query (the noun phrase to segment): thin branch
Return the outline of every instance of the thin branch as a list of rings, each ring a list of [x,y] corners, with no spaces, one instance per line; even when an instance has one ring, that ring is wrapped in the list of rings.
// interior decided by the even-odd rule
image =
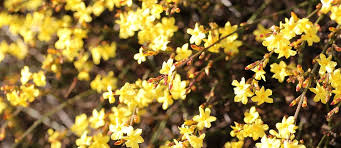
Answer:
[[[18,146],[26,136],[27,136],[39,125],[47,118],[65,107],[66,106],[73,103],[78,100],[82,98],[90,95],[96,93],[92,90],[88,90],[86,91],[81,93],[74,97],[69,99],[61,104],[50,111],[44,114],[40,119],[35,121],[25,132],[22,136],[17,139],[16,140],[15,144],[12,145],[11,148],[15,148],[18,147]]]
[[[317,69],[318,65],[318,63],[315,63],[312,70],[309,74],[308,79],[309,79],[308,86],[304,89],[302,95],[301,93],[299,103],[298,105],[295,112],[294,117],[294,118],[296,122],[300,109],[301,109],[305,94],[307,93],[307,91],[311,85],[313,78],[313,76],[314,74]],[[334,36],[330,38],[327,44],[323,47],[323,50],[324,51],[320,52],[324,54],[330,45],[332,45],[334,41],[334,39],[337,33],[334,33]],[[339,25],[338,27],[340,27]]]
[[[250,20],[242,25],[236,30],[229,34],[222,37],[210,45],[199,51],[194,54],[188,58],[184,60],[180,61],[180,64],[176,65],[176,69],[177,69],[183,66],[188,62],[192,60],[196,57],[200,55],[202,53],[215,45],[219,43],[223,40],[232,35],[235,33],[238,33],[243,31],[247,27],[260,22],[261,21],[267,18],[273,17],[273,16],[281,14],[291,10],[295,8],[302,7],[308,4],[308,2],[306,1],[299,4],[295,7],[294,7],[280,11],[274,13],[270,15],[265,16],[255,20]]]

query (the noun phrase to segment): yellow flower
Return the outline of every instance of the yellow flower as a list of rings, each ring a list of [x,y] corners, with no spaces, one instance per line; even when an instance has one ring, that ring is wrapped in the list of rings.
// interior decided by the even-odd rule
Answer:
[[[127,131],[127,135],[124,139],[127,141],[125,143],[127,147],[138,148],[139,148],[139,145],[137,144],[144,142],[144,139],[141,137],[142,129],[138,129],[134,130],[132,126],[128,127]]]
[[[12,105],[17,106],[17,105],[26,106],[28,105],[26,101],[26,100],[20,98],[19,96],[19,92],[15,90],[12,91],[7,93],[6,96],[7,99]]]
[[[140,64],[145,61],[146,61],[146,57],[143,53],[143,47],[140,47],[139,51],[140,52],[134,55],[134,59],[138,61],[138,64]]]
[[[273,34],[266,38],[265,39],[262,44],[267,47],[268,50],[270,51],[274,50],[274,52],[279,54],[278,58],[280,58],[284,56],[287,58],[290,58],[288,57],[296,55],[296,51],[291,50],[290,41],[287,39],[285,37],[282,33],[279,33],[275,35]]]
[[[256,41],[263,41],[265,39],[266,35],[266,34],[270,32],[270,30],[265,28],[264,27],[262,24],[258,24],[257,27],[257,28],[253,33],[253,34],[255,37]]]
[[[181,48],[179,46],[176,50],[177,55],[175,56],[175,60],[179,61],[187,58],[192,54],[192,50],[189,50],[188,47],[188,43],[184,44]]]
[[[107,88],[108,92],[104,92],[103,94],[103,98],[106,99],[108,99],[110,104],[111,104],[115,102],[115,98],[113,92],[112,91],[112,87],[109,85]]]
[[[83,113],[83,114],[76,116],[74,125],[71,127],[71,131],[75,133],[75,134],[79,136],[87,130],[88,126],[88,122],[86,114]]]
[[[300,144],[299,145],[297,140],[292,141],[288,140],[285,140],[283,144],[282,145],[283,148],[306,148],[304,145]]]
[[[184,136],[185,138],[188,134],[189,135],[193,134],[195,128],[192,127],[194,126],[187,126],[184,124],[183,123],[181,127],[178,127],[180,131],[180,134]]]
[[[96,109],[93,110],[92,115],[89,119],[90,125],[92,128],[96,128],[96,129],[104,125],[105,123],[104,119],[105,117],[105,112],[103,107],[100,111],[99,113]]]
[[[29,71],[29,67],[28,66],[24,66],[24,67],[21,71],[21,79],[20,77],[21,82],[23,85],[27,83],[31,78],[32,73]]]
[[[281,144],[281,141],[279,139],[273,138],[269,138],[265,136],[263,136],[261,140],[261,143],[256,143],[256,147],[259,148],[280,148]]]
[[[187,138],[193,148],[199,148],[203,147],[203,139],[205,138],[205,134],[202,134],[198,137],[193,135],[189,136],[188,134]]]
[[[289,139],[290,135],[295,133],[297,128],[298,128],[295,124],[295,120],[293,116],[291,116],[287,118],[285,117],[283,117],[282,122],[276,124],[276,128],[278,129],[278,134],[276,131],[272,130],[270,130],[270,134],[271,134],[277,137],[278,138]]]
[[[315,96],[313,100],[315,102],[317,102],[321,100],[322,103],[325,104],[327,103],[330,96],[330,92],[327,91],[329,90],[326,90],[322,85],[321,87],[319,83],[317,83],[316,88],[309,88],[311,92],[312,91],[314,94],[315,92]]]
[[[164,92],[164,95],[163,96],[158,98],[157,101],[161,103],[163,103],[162,106],[163,109],[166,110],[170,104],[171,105],[172,105],[174,101],[173,101],[172,97],[169,93],[169,91],[170,90],[166,89],[162,92]]]
[[[200,115],[197,115],[193,117],[193,120],[197,122],[198,122],[197,126],[199,130],[202,130],[204,127],[209,128],[211,127],[211,122],[215,121],[216,119],[216,117],[212,116],[210,116],[211,110],[208,108],[207,107],[204,112],[204,109],[201,107],[199,107],[199,109]]]
[[[226,36],[237,30],[237,27],[239,26],[235,25],[231,26],[231,24],[228,20],[225,24],[224,28],[219,28],[219,32],[221,35],[222,36]],[[236,32],[234,35],[237,34]]]
[[[259,67],[261,66],[257,66],[251,70],[254,72],[255,72],[255,79],[257,80],[261,80],[261,79],[265,81],[265,76],[263,75],[267,73],[263,70],[264,69]]]
[[[120,19],[115,22],[120,25],[120,30],[119,37],[125,39],[134,35],[137,30],[139,29],[137,24],[140,24],[136,22],[138,19],[138,14],[134,13],[134,11],[128,11],[128,13],[120,13]]]
[[[179,74],[175,74],[175,76],[172,82],[172,87],[170,91],[170,92],[172,96],[175,100],[180,99],[184,100],[186,97],[186,92],[187,88],[186,90],[187,82],[185,81],[181,81],[181,76]]]
[[[332,91],[335,95],[333,100],[333,104],[336,104],[341,101],[341,87],[337,87],[336,89]]]
[[[207,50],[214,53],[219,53],[219,50],[221,46],[221,44],[214,44],[219,40],[219,36],[218,31],[214,30],[216,31],[209,31],[209,34],[207,39],[204,39],[205,44],[204,45],[205,48],[211,47]]]
[[[7,105],[4,101],[2,97],[0,97],[0,114],[6,109]]]
[[[272,90],[270,89],[266,89],[266,91],[264,90],[264,86],[261,86],[263,87],[259,90],[258,90],[254,93],[257,95],[253,97],[250,99],[254,102],[257,102],[257,105],[260,105],[264,103],[264,102],[269,103],[273,103],[273,99],[268,97],[271,95],[272,95]]]
[[[61,148],[61,144],[60,140],[64,135],[63,133],[56,131],[55,131],[52,129],[48,129],[48,132],[47,132],[49,136],[48,140],[51,144],[51,148]]]
[[[305,31],[305,34],[300,38],[307,41],[309,46],[313,46],[312,45],[315,41],[316,43],[320,41],[319,35],[318,37],[317,35],[318,27],[314,26],[313,26],[308,29],[310,30]]]
[[[252,137],[254,141],[265,135],[265,131],[269,129],[268,125],[262,123],[264,122],[260,119],[259,113],[257,112],[255,107],[254,106],[250,108],[249,113],[248,111],[244,113],[244,122],[247,124],[240,124],[236,122],[235,121],[235,126],[231,126],[232,130],[233,129],[230,133],[230,134],[232,137],[236,137],[241,141],[246,137]]]
[[[114,76],[114,72],[112,71],[110,71],[107,75],[103,76],[99,74],[97,75],[93,81],[91,81],[90,85],[92,89],[97,91],[99,93],[105,90],[110,86],[113,88],[111,89],[116,89],[116,86],[117,80]]]
[[[244,141],[237,141],[235,142],[227,142],[224,144],[224,148],[242,148],[244,143]]]
[[[260,118],[259,117],[259,113],[257,112],[255,107],[254,106],[250,108],[249,112],[245,112],[244,114],[245,118],[244,116],[244,122],[247,123],[252,123],[256,121],[256,119]]]
[[[163,62],[162,69],[160,70],[160,74],[171,75],[172,72],[174,71],[175,67],[173,64],[173,59],[169,58],[167,62]]]
[[[334,20],[339,24],[341,24],[341,5],[337,5],[339,6],[333,6],[331,9],[331,13],[330,17],[333,21]]]
[[[279,82],[283,82],[286,76],[289,76],[290,74],[287,69],[287,64],[285,62],[281,61],[279,64],[275,63],[271,64],[270,67],[272,68],[269,70],[275,74],[271,77],[274,78],[278,79]]]
[[[330,78],[330,82],[332,86],[332,87],[337,88],[341,88],[341,70],[340,68],[335,70],[334,70],[332,74],[331,72]]]
[[[321,0],[322,6],[320,10],[320,12],[324,13],[325,14],[329,12],[331,8],[331,4],[333,0]]]
[[[24,85],[20,86],[21,91],[20,95],[20,99],[21,99],[27,103],[32,102],[35,100],[35,97],[39,96],[40,91],[33,86],[35,85]]]
[[[246,133],[243,131],[244,127],[244,125],[236,122],[234,122],[235,126],[231,126],[232,130],[230,133],[230,134],[232,137],[236,137],[240,140],[242,140],[246,137],[248,136],[244,134]]]
[[[110,136],[104,135],[101,133],[96,134],[98,135],[93,136],[93,143],[90,143],[92,144],[88,147],[91,148],[109,148],[109,145],[106,143],[108,143],[110,138],[108,137]]]
[[[110,58],[115,57],[116,53],[116,43],[114,42],[110,43],[112,44],[102,43],[104,44],[93,48],[91,46],[90,48],[90,52],[91,50],[92,58],[95,65],[96,63],[96,65],[100,63],[101,58],[106,61]]]
[[[29,98],[27,99],[30,103],[31,102],[35,99],[33,98],[38,96],[40,92],[38,88],[37,90],[34,85],[21,85],[20,88],[22,92],[21,93],[21,97],[25,97]]]
[[[234,91],[234,92],[236,96],[234,97],[234,101],[237,102],[243,102],[241,103],[246,104],[248,101],[248,97],[254,96],[253,95],[253,94],[250,89],[251,84],[246,84],[245,82],[245,78],[243,77],[240,82],[239,82],[235,80],[233,80],[232,85],[235,86]]]
[[[189,28],[188,30],[187,28],[187,33],[192,35],[190,39],[190,43],[192,44],[195,43],[196,45],[200,45],[202,41],[206,36],[204,32],[205,32],[204,27],[200,25],[198,24],[200,23],[196,23],[195,26],[195,28],[193,29]]]
[[[330,55],[327,59],[326,56],[324,54],[320,54],[320,58],[316,60],[319,63],[320,67],[319,74],[322,75],[326,72],[330,73],[333,72],[334,69],[337,64],[336,62],[332,61],[331,62],[332,56]]]
[[[86,131],[84,131],[81,137],[76,140],[76,144],[79,148],[83,148],[84,146],[84,148],[90,145],[92,140],[92,137],[87,136],[88,132]]]
[[[32,78],[33,76],[33,81],[36,85],[37,86],[45,86],[46,84],[46,79],[43,71],[39,71],[38,73],[33,73]]]
[[[248,137],[252,137],[254,141],[265,135],[266,135],[265,132],[269,128],[268,125],[262,123],[264,122],[260,119],[256,119],[255,123],[249,124],[244,125],[244,134],[248,136]]]

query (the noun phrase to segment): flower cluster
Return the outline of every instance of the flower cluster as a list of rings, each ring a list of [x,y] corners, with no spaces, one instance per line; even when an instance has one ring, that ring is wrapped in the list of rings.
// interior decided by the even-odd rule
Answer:
[[[161,147],[168,148],[191,147],[198,148],[205,147],[205,138],[209,139],[212,132],[231,126],[229,133],[233,140],[225,143],[224,148],[250,147],[251,142],[258,148],[305,148],[302,140],[295,139],[297,117],[301,108],[309,105],[321,107],[324,103],[336,106],[325,116],[330,124],[327,133],[319,144],[330,142],[334,131],[331,117],[337,113],[341,104],[341,78],[340,57],[341,49],[338,45],[341,31],[341,0],[322,0],[314,7],[307,1],[295,7],[309,6],[313,10],[298,11],[297,15],[308,14],[305,18],[299,18],[293,11],[290,17],[279,23],[268,21],[283,17],[260,17],[267,5],[276,5],[267,1],[245,22],[234,23],[244,19],[233,6],[229,9],[238,19],[225,19],[220,8],[229,7],[229,1],[157,0],[53,0],[49,1],[37,0],[3,0],[0,7],[0,91],[0,112],[2,119],[0,129],[0,140],[15,139],[13,147],[18,145],[41,123],[48,127],[46,139],[51,148],[71,147],[88,148],[108,148],[114,145],[136,148],[142,146],[145,141],[153,145],[164,143],[163,138],[155,138],[162,132],[173,132],[166,143]],[[264,123],[260,115],[270,112],[253,106],[244,113],[243,123],[233,122],[230,113],[223,112],[248,104],[277,108],[278,102],[291,106],[298,105],[294,116],[284,116],[281,122],[275,124],[276,128],[269,130],[274,123]],[[302,95],[294,99],[289,95],[284,99],[273,99],[282,87],[273,87],[272,83],[278,83],[286,86],[288,94],[291,88]],[[23,113],[37,119],[26,132],[21,129],[25,126],[16,123],[27,120],[21,118]],[[252,75],[244,76],[236,74],[243,63],[255,58],[259,59],[245,67]],[[199,108],[198,113],[189,119],[183,110],[188,105],[193,105],[195,109]],[[44,102],[57,106],[40,116],[40,111],[46,109]],[[175,127],[167,121],[170,112],[178,120]],[[216,18],[193,9],[186,8],[198,8],[205,13],[206,9],[221,20],[213,23]],[[78,112],[65,113],[74,106],[85,108]],[[95,98],[90,103],[78,101],[82,98]],[[290,11],[285,10],[268,16],[276,16]],[[205,95],[205,102],[194,97]],[[227,90],[226,84],[233,86],[233,90]],[[268,24],[278,24],[267,29]],[[159,128],[147,127],[159,124]],[[40,138],[37,146],[44,142]],[[176,113],[173,109],[183,109]],[[11,136],[6,136],[9,128]],[[180,13],[180,8],[187,9]],[[326,20],[321,17],[329,15]],[[329,34],[322,34],[329,30]],[[320,45],[324,46],[320,52]],[[204,91],[210,89],[209,94]],[[30,140],[38,139],[34,136]],[[36,111],[37,106],[42,107]]]
[[[244,120],[245,124],[242,124],[235,122],[235,126],[231,126],[232,130],[233,129],[230,133],[231,136],[233,137],[237,137],[239,141],[243,141],[245,139],[243,138],[252,137],[253,140],[256,140],[266,135],[265,133],[268,129],[269,128],[267,124],[264,124],[258,112],[257,112],[255,107],[251,107],[249,111],[244,113]]]
[[[35,87],[42,87],[46,85],[46,79],[45,75],[43,71],[40,71],[36,73],[31,73],[28,66],[24,66],[22,70],[21,71],[21,75],[20,80],[21,84],[19,88],[14,87],[10,87],[10,85],[4,87],[6,95],[7,100],[14,106],[23,106],[25,107],[29,105],[29,103],[34,101],[36,97],[38,97],[40,93],[39,89]]]
[[[277,133],[275,130],[271,130],[269,131],[271,135],[269,136],[263,136],[260,143],[256,143],[256,147],[259,148],[267,147],[278,148],[289,148],[293,147],[300,148],[305,148],[305,146],[304,145],[299,143],[297,140],[293,140],[295,136],[294,133],[295,133],[297,128],[299,128],[295,125],[295,121],[293,116],[287,117],[289,118],[284,117],[281,123],[277,123],[276,126],[276,127],[278,131]]]
[[[179,140],[173,139],[172,143],[169,141],[164,145],[161,147],[167,148],[171,148],[186,147],[191,146],[194,148],[199,148],[203,147],[203,139],[205,138],[205,134],[201,134],[203,133],[201,131],[205,128],[210,128],[211,126],[211,122],[214,122],[217,118],[213,116],[210,116],[211,111],[208,107],[204,109],[201,105],[199,108],[200,115],[195,115],[192,120],[186,120],[184,124],[181,125],[181,127],[178,127],[180,131],[181,137]]]

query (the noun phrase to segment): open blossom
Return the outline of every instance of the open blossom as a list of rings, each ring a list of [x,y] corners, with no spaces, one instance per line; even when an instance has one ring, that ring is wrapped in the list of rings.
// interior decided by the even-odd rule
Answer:
[[[318,59],[317,60],[318,64],[319,62],[320,67],[319,74],[322,75],[326,72],[331,73],[334,69],[337,64],[337,63],[331,60],[332,58],[331,54],[327,59],[326,56],[324,54],[320,54],[320,58]]]
[[[235,122],[235,126],[231,126],[232,130],[229,134],[233,137],[237,137],[239,140],[243,141],[242,140],[247,137],[252,137],[253,140],[256,140],[266,135],[265,133],[268,129],[269,128],[267,124],[264,124],[260,117],[258,112],[257,112],[255,107],[254,106],[250,108],[250,110],[244,113],[244,122],[247,124],[242,124]]]
[[[328,90],[322,86],[318,83],[317,82],[316,88],[309,88],[311,92],[312,91],[314,94],[315,92],[315,96],[313,100],[315,102],[321,101],[324,104],[326,104],[330,96],[330,92],[328,92]]]
[[[248,101],[248,97],[254,96],[253,95],[253,94],[250,89],[251,84],[246,84],[245,82],[245,78],[243,77],[240,82],[239,82],[235,80],[233,80],[232,85],[235,86],[234,91],[234,92],[236,96],[234,97],[234,101],[237,102],[243,102],[241,103],[246,104]]]
[[[277,127],[278,131],[277,133],[275,130],[270,130],[270,134],[271,134],[277,137],[278,138],[289,139],[290,135],[295,133],[297,128],[298,128],[295,124],[295,120],[293,116],[291,116],[287,118],[285,117],[283,117],[282,122],[276,124],[276,129]]]
[[[224,144],[224,148],[242,148],[244,143],[244,141],[237,141],[235,142],[227,142]]]
[[[331,8],[331,13],[330,18],[335,21],[339,24],[341,24],[341,5],[337,5],[339,6],[335,6]]]
[[[277,34],[273,34],[268,37],[264,39],[263,43],[264,47],[265,45],[269,51],[273,51],[274,49],[274,52],[279,54],[278,57],[279,58],[284,57],[288,58],[291,56],[292,56],[296,55],[296,51],[291,50],[292,48],[290,45],[290,41],[286,38],[285,37],[283,33],[279,33]]]
[[[161,103],[162,103],[162,107],[165,111],[170,105],[172,105],[174,101],[173,101],[172,97],[169,93],[169,90],[164,90],[164,92],[163,90],[164,94],[163,96],[158,98],[157,101]]]
[[[290,75],[290,74],[287,69],[287,64],[285,62],[281,61],[279,64],[275,63],[271,64],[270,67],[272,68],[269,70],[275,74],[271,77],[278,79],[279,82],[283,82],[286,76]]]
[[[175,56],[175,60],[179,61],[187,58],[192,54],[192,50],[189,50],[188,47],[188,43],[184,44],[181,48],[179,47],[177,47],[176,51],[177,55]]]
[[[102,108],[99,113],[96,109],[93,110],[92,115],[89,119],[90,125],[90,126],[94,128],[98,128],[104,125],[105,123],[104,119],[105,117],[105,112],[103,108]]]
[[[181,76],[179,74],[175,74],[174,78],[172,82],[172,88],[170,89],[170,93],[171,95],[175,100],[180,99],[184,100],[186,98],[186,94],[187,88],[186,90],[187,82],[185,81],[181,81]]]
[[[263,75],[267,73],[263,70],[263,68],[259,66],[257,66],[251,70],[254,72],[255,72],[255,76],[254,76],[256,80],[261,80],[261,79],[265,81],[265,75]]]
[[[187,138],[193,148],[201,148],[203,145],[203,140],[205,136],[205,134],[203,134],[198,137],[193,135],[189,136],[187,136]]]
[[[109,148],[109,145],[106,143],[108,143],[110,138],[109,137],[109,136],[101,134],[103,133],[98,133],[100,134],[95,134],[97,135],[93,136],[93,143],[90,143],[92,144],[88,147],[91,148]]]
[[[197,126],[199,130],[202,130],[204,127],[209,128],[211,127],[211,122],[215,121],[216,119],[216,117],[212,116],[210,116],[211,110],[208,108],[205,109],[205,110],[201,107],[199,107],[199,110],[200,114],[193,117],[193,120],[197,122],[198,122]]]
[[[205,31],[203,27],[204,26],[199,25],[199,23],[197,23],[196,22],[195,27],[194,29],[189,28],[188,30],[187,28],[187,33],[190,34],[191,34],[190,42],[191,44],[194,43],[197,45],[200,45],[202,41],[206,36],[204,32]]]
[[[273,103],[273,99],[268,97],[271,95],[272,95],[272,93],[271,89],[267,89],[265,90],[263,85],[261,89],[256,91],[255,94],[255,96],[250,99],[254,102],[257,102],[257,105],[263,104],[264,102],[269,103]]]
[[[21,71],[21,83],[24,84],[25,84],[29,81],[32,74],[29,70],[29,67],[28,66],[24,66],[24,67]]]
[[[143,48],[142,47],[139,49],[139,53],[138,53],[134,55],[134,59],[137,60],[138,64],[140,64],[145,61],[146,61],[146,57],[143,52]]]
[[[88,127],[89,123],[88,120],[87,115],[83,113],[83,114],[76,116],[74,125],[71,127],[71,131],[75,133],[75,134],[79,136],[83,134],[81,133],[84,133]]]
[[[321,0],[322,6],[320,10],[320,12],[324,13],[325,14],[329,12],[331,8],[331,4],[333,0]]]
[[[113,92],[112,91],[112,87],[109,85],[107,88],[107,92],[105,92],[103,93],[103,97],[104,99],[108,99],[110,104],[111,104],[115,102],[115,98]]]
[[[134,130],[133,127],[130,126],[127,130],[127,136],[123,139],[127,140],[125,144],[126,144],[127,147],[138,148],[139,148],[139,145],[137,144],[144,142],[144,140],[141,136],[142,132],[142,129],[138,129]]]
[[[161,71],[160,69],[160,74],[166,74],[164,75],[171,74],[172,73],[175,67],[174,67],[173,63],[173,59],[169,59],[167,62],[163,62],[162,67]]]
[[[262,24],[258,24],[257,27],[257,28],[253,33],[253,34],[255,37],[256,41],[263,41],[265,38],[267,33],[270,33],[270,29],[266,29]]]
[[[280,139],[273,138],[269,138],[265,136],[263,136],[260,143],[256,143],[256,147],[259,148],[280,148],[281,144],[281,143]]]
[[[247,123],[252,123],[256,121],[256,119],[260,118],[259,117],[259,113],[257,112],[255,107],[254,106],[250,108],[249,112],[245,112],[244,114],[245,118],[244,116],[244,122]]]

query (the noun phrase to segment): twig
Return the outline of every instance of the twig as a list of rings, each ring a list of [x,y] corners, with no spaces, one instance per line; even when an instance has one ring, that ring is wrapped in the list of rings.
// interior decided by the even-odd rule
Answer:
[[[295,7],[294,7],[280,11],[274,13],[270,15],[265,16],[258,19],[252,21],[252,20],[248,22],[243,24],[241,27],[229,34],[222,37],[210,45],[199,51],[194,54],[188,58],[184,60],[180,61],[180,64],[176,65],[176,69],[177,69],[183,66],[188,62],[192,60],[196,57],[200,55],[203,52],[207,50],[215,45],[219,43],[223,40],[232,35],[235,33],[238,33],[242,31],[249,26],[250,26],[259,22],[265,19],[266,18],[272,17],[279,14],[286,13],[286,12],[291,10],[295,8],[302,7],[308,4],[308,2],[306,1],[299,4]]]
[[[52,115],[60,110],[66,106],[73,103],[74,102],[86,96],[88,96],[94,93],[96,93],[92,90],[88,90],[86,91],[81,93],[74,97],[69,99],[61,104],[50,111],[44,114],[40,119],[35,121],[25,132],[22,136],[17,139],[16,139],[15,143],[11,146],[11,148],[15,148],[18,147],[18,146],[25,137],[29,134],[48,117]]]
[[[307,91],[311,85],[312,79],[312,78],[314,74],[317,69],[318,65],[318,63],[315,63],[311,72],[310,72],[308,77],[309,81],[307,86],[303,91],[303,92],[300,96],[299,104],[298,105],[295,112],[294,117],[295,122],[296,120],[299,112],[303,102],[305,94],[307,93]],[[335,37],[337,33],[335,33],[333,37],[330,38],[327,44],[323,47],[323,51],[320,53],[325,53],[329,46],[330,45],[334,42],[334,37]]]
[[[324,135],[319,142],[317,146],[317,148],[320,148],[322,145],[324,141],[328,136],[329,138],[329,135],[328,134],[324,134]],[[330,126],[330,130],[328,131],[330,131],[334,128],[339,126],[337,125],[333,125],[335,126],[331,127],[331,122],[329,119],[328,124],[329,128]],[[339,107],[341,106],[341,102],[336,106]]]
[[[75,87],[76,87],[78,80],[76,76],[73,80],[73,81],[68,89],[66,95],[65,93],[64,98],[67,98]]]
[[[61,125],[54,121],[50,121],[50,120],[47,116],[43,121],[42,119],[42,123],[49,127],[50,127],[56,130],[61,130],[65,129],[65,127]],[[42,118],[42,115],[36,110],[30,107],[25,107],[24,109],[23,107],[23,112],[24,112],[33,118],[38,119]]]

